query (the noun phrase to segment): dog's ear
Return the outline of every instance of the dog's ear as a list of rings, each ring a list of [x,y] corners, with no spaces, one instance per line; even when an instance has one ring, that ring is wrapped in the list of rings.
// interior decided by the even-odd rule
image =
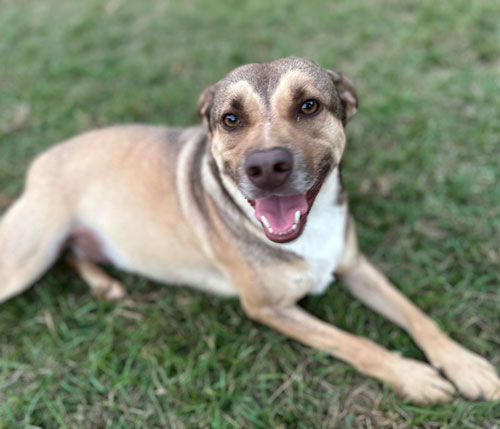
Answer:
[[[197,109],[198,109],[198,113],[204,124],[207,129],[210,130],[210,114],[213,104],[216,88],[217,84],[212,84],[203,91],[199,97]]]
[[[356,113],[359,101],[358,95],[356,90],[352,81],[344,75],[342,73],[330,70],[327,71],[331,77],[333,82],[336,87],[342,103],[344,111],[344,123],[348,122],[352,117]]]

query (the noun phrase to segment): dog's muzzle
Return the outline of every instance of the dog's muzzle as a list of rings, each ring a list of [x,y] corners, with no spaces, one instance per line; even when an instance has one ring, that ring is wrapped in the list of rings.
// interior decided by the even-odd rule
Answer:
[[[244,171],[251,183],[258,189],[265,192],[269,196],[248,200],[255,210],[255,216],[262,225],[267,238],[274,242],[283,243],[293,240],[300,235],[305,225],[307,215],[326,175],[326,170],[321,172],[314,185],[306,192],[290,194],[289,189],[285,192],[294,168],[294,156],[288,148],[276,147],[270,149],[253,151],[246,159],[244,165]]]

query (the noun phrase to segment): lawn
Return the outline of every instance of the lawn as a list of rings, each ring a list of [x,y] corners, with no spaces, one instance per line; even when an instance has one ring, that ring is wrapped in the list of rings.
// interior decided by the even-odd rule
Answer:
[[[20,192],[26,168],[33,156],[58,141],[96,126],[127,122],[185,125],[197,122],[196,103],[201,90],[238,65],[290,55],[304,56],[326,67],[344,71],[356,84],[362,101],[357,115],[348,126],[348,146],[343,170],[353,213],[357,219],[361,246],[410,297],[456,339],[500,367],[500,119],[500,1],[398,1],[394,0],[240,1],[0,0],[0,208]],[[457,398],[451,404],[421,408],[402,401],[385,386],[361,375],[344,363],[307,348],[246,318],[237,301],[211,297],[197,292],[160,285],[135,276],[114,272],[128,286],[129,298],[117,305],[92,300],[85,284],[64,263],[59,263],[28,292],[0,306],[0,428],[44,427],[95,428],[147,427],[366,428],[491,428],[500,426],[500,403],[473,403]],[[409,357],[424,358],[407,335],[351,298],[339,284],[334,284],[323,297],[309,297],[302,303],[308,310],[340,327],[372,339]],[[152,303],[146,299],[152,291],[160,297]]]

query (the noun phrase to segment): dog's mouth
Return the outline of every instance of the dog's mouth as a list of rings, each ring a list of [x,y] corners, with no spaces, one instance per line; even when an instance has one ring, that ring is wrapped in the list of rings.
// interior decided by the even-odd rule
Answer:
[[[282,196],[274,195],[260,199],[248,200],[255,210],[255,216],[262,225],[267,238],[274,242],[281,243],[289,242],[299,237],[303,230],[307,221],[307,217],[326,177],[329,170],[327,165],[322,171],[315,183],[307,192],[290,196]]]

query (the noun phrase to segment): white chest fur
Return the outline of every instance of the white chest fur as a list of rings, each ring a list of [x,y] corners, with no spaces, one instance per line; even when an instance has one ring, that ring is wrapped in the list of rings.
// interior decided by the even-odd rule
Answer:
[[[308,216],[307,223],[303,232],[299,238],[292,242],[278,245],[303,257],[309,267],[304,280],[310,284],[309,293],[314,294],[322,294],[334,279],[333,273],[341,258],[345,243],[345,231],[347,211],[346,205],[337,205],[336,201],[340,186],[337,171],[333,171],[323,185]]]

